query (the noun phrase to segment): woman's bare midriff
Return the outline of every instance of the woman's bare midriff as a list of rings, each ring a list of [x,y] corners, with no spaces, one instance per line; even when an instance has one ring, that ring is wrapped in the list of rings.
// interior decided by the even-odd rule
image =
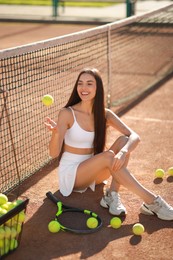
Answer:
[[[63,149],[64,153],[65,151],[70,153],[83,155],[92,154],[94,150],[92,149],[94,148],[77,148],[69,146],[65,144],[64,145]]]

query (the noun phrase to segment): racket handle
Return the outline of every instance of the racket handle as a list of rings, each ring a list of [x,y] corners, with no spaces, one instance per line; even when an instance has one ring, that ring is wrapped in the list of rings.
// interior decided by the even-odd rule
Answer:
[[[53,203],[57,204],[58,200],[59,201],[52,193],[52,191],[51,193],[50,191],[46,193],[47,198],[49,198]]]

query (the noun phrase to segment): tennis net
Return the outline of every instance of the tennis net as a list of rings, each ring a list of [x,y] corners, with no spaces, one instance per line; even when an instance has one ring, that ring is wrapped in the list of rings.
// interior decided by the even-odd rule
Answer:
[[[169,6],[147,14],[126,19],[69,35],[14,48],[0,51],[0,124],[1,142],[0,187],[2,192],[6,192],[12,189],[27,178],[35,173],[51,160],[48,154],[48,144],[50,136],[43,123],[46,116],[50,116],[54,119],[58,112],[65,104],[73,87],[79,71],[84,67],[95,67],[99,69],[102,75],[105,88],[105,101],[107,106],[113,108],[115,112],[121,111],[135,100],[143,93],[154,85],[173,73],[173,4]],[[50,107],[43,106],[41,102],[41,97],[45,94],[50,94],[55,98],[55,103]]]

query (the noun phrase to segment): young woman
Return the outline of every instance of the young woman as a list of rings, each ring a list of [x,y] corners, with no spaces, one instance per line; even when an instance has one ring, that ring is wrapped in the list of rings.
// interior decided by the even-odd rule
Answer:
[[[59,113],[58,117],[55,121],[48,117],[45,122],[46,127],[51,131],[51,139],[49,145],[50,156],[54,158],[59,156],[62,152],[58,170],[60,191],[64,196],[68,196],[74,191],[79,192],[83,192],[89,187],[94,191],[96,185],[101,183],[111,176],[112,179],[110,187],[106,192],[100,202],[101,206],[109,209],[110,214],[117,215],[126,214],[126,210],[120,199],[118,192],[120,185],[122,185],[136,194],[144,201],[141,207],[141,212],[150,215],[156,214],[158,218],[165,220],[173,220],[173,208],[169,205],[159,196],[148,190],[138,182],[132,174],[128,171],[127,166],[130,154],[136,147],[140,140],[139,136],[120,120],[118,116],[104,106],[104,92],[103,83],[99,71],[94,68],[86,68],[81,71],[77,79],[70,97],[65,107]],[[105,149],[106,137],[106,130],[108,126],[111,126],[122,135],[112,144],[108,150]]]

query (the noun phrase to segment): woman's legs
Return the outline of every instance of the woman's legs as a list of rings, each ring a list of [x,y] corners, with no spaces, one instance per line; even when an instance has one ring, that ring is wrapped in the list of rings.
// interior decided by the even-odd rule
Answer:
[[[147,189],[141,184],[137,181],[135,177],[127,170],[128,169],[124,167],[115,173],[112,173],[113,177],[113,179],[117,180],[118,182],[129,190],[136,194],[137,195],[145,202],[149,204],[153,203],[154,200],[157,196],[153,193]]]
[[[96,155],[80,164],[77,170],[77,172],[75,184],[75,189],[78,188],[85,188],[87,187],[94,181],[98,184],[109,178],[111,174],[110,170],[113,164],[114,156],[126,143],[128,139],[128,137],[124,136],[120,136],[114,143],[110,148],[110,150],[104,152]],[[119,188],[119,184],[115,184],[115,180],[111,186],[114,191],[115,189],[115,185],[117,189]]]
[[[107,151],[96,155],[89,159],[81,163],[78,168],[75,183],[75,189],[79,189],[88,187],[94,180],[98,183],[106,179],[112,174],[112,178],[111,189],[117,191],[117,188],[119,188],[119,185],[122,185],[136,194],[140,197],[147,203],[152,203],[157,196],[141,185],[127,169],[126,166],[128,162],[129,156],[127,159],[124,166],[117,172],[111,172],[111,168],[114,159],[114,155],[111,151]],[[115,155],[126,143],[128,138],[124,136],[120,136],[115,142],[110,149],[114,151]]]
[[[121,169],[116,172],[111,171],[114,160],[114,153],[116,154],[124,145],[127,139],[121,136],[114,144],[111,148],[114,152],[108,151],[99,154],[81,163],[78,168],[76,176],[75,187],[77,189],[85,188],[89,186],[95,179],[99,184],[99,181],[106,179],[112,174],[112,180],[111,187],[112,191],[110,200],[115,199],[115,203],[114,203],[113,207],[109,205],[105,207],[109,207],[109,212],[114,215],[121,215],[122,211],[126,214],[126,210],[119,199],[119,195],[116,191],[119,187],[119,185],[122,185],[140,197],[144,202],[141,207],[141,212],[145,214],[150,215],[156,214],[158,218],[165,220],[173,220],[173,208],[167,203],[159,196],[157,196],[152,192],[147,189],[137,181],[135,177],[127,170],[126,166],[128,162],[128,158]],[[111,212],[113,208],[113,213]]]
[[[135,177],[128,171],[126,167],[128,162],[128,158],[121,169],[116,172],[111,171],[114,160],[114,153],[116,154],[125,144],[128,138],[124,137],[120,137],[113,145],[111,148],[114,152],[108,151],[99,154],[81,163],[78,168],[76,178],[75,184],[75,188],[85,188],[89,186],[93,181],[97,182],[105,179],[112,175],[112,180],[111,187],[113,193],[119,186],[119,184],[122,185],[140,197],[144,202],[141,208],[143,210],[140,212],[147,214],[156,214],[160,219],[169,220],[173,220],[173,208],[168,204],[159,196],[157,196],[152,192],[147,189],[137,181]]]

